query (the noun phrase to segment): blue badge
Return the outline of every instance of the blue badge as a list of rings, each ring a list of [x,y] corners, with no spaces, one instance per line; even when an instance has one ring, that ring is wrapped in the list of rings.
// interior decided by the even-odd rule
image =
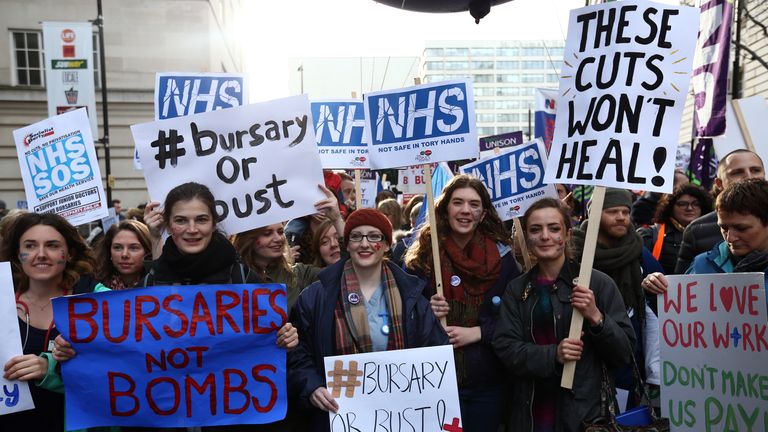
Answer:
[[[461,283],[461,279],[460,277],[456,275],[452,275],[450,279],[450,282],[451,286],[456,287],[460,285]]]
[[[353,292],[354,293],[349,293],[348,298],[349,303],[355,305],[356,305],[360,302],[360,298],[358,294]]]

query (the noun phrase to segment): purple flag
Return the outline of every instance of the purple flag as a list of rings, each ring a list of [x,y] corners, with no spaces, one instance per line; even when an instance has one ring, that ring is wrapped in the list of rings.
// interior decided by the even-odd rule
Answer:
[[[700,27],[693,67],[693,76],[692,81],[695,101],[694,126],[696,137],[710,137],[724,135],[726,119],[725,120],[729,53],[733,7],[732,3],[727,0],[701,0]]]
[[[711,138],[700,138],[691,156],[689,169],[694,179],[698,180],[705,189],[709,190],[713,184],[717,169],[717,161],[714,150],[713,142]]]

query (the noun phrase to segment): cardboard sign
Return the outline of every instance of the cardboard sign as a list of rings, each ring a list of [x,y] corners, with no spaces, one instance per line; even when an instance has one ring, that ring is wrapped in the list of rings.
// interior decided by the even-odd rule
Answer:
[[[22,341],[20,334],[10,262],[0,262],[0,363],[4,365],[12,358],[23,354]],[[31,395],[28,382],[24,381],[8,381],[0,375],[0,392],[0,415],[33,409],[35,408]]]
[[[311,122],[309,101],[305,95],[172,119],[135,125],[131,128],[141,159],[150,197],[161,202],[172,188],[184,182],[195,181],[209,187],[216,199],[216,208],[222,218],[218,226],[229,235],[314,213],[314,203],[324,198],[317,184],[323,184],[323,176]]]
[[[401,89],[376,92],[365,94],[365,111],[371,166],[375,169],[394,168],[436,162],[476,158],[478,154],[473,91],[471,81],[464,79],[415,86]]]
[[[665,295],[658,297],[660,336],[662,414],[670,419],[673,431],[747,431],[768,430],[768,337],[768,318],[763,273],[733,273],[668,276],[669,288]]]
[[[446,345],[436,347],[377,352],[353,355],[325,357],[324,361],[326,373],[327,389],[339,404],[338,413],[329,413],[330,431],[412,430],[420,432],[461,431],[461,418],[452,346]]]
[[[193,426],[270,423],[284,418],[287,407],[285,375],[286,352],[275,344],[277,331],[287,320],[285,285],[265,284],[261,285],[210,285],[161,287],[157,286],[56,298],[53,303],[56,326],[77,352],[77,356],[62,364],[62,375],[65,385],[67,430],[101,426],[189,427]]]
[[[243,106],[248,103],[248,92],[245,74],[219,73],[191,73],[171,72],[169,73],[157,73],[155,87],[155,120],[161,120],[234,107]]]
[[[688,88],[698,25],[699,9],[659,4],[636,0],[629,0],[591,6],[571,11],[556,114],[554,136],[545,177],[547,183],[581,184],[665,192],[672,192],[677,142],[680,123]]]
[[[375,200],[379,190],[379,182],[377,173],[374,171],[366,170],[361,172],[361,208],[376,208]]]
[[[461,169],[463,173],[471,175],[483,181],[489,193],[492,202],[501,219],[506,221],[517,217],[521,217],[531,204],[545,197],[558,198],[555,186],[544,184],[544,167],[546,163],[546,151],[541,140],[537,139],[528,143],[507,148],[498,155],[465,165]]]
[[[92,136],[98,136],[94,78],[93,24],[88,22],[43,22],[43,36],[45,51],[45,80],[48,105],[48,116],[51,117],[81,108],[85,108],[88,116]]]
[[[323,168],[328,169],[362,169],[369,168],[367,137],[365,133],[365,113],[362,100],[328,100],[312,102],[311,106],[318,149]]]
[[[85,109],[77,109],[13,131],[13,133],[28,204],[31,210],[38,213],[55,213],[65,218],[74,226],[100,219],[108,215],[107,206],[89,122]]]
[[[518,145],[523,143],[523,135],[522,131],[517,131],[497,135],[479,138],[480,156],[481,159],[488,158],[495,154],[495,149],[502,149]]]

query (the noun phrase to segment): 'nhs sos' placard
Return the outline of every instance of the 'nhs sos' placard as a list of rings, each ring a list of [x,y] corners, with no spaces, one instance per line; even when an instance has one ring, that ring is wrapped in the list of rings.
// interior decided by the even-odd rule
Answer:
[[[375,169],[402,167],[427,163],[475,158],[478,154],[473,89],[469,80],[454,80],[393,90],[369,93],[365,95],[365,109],[371,166]]]

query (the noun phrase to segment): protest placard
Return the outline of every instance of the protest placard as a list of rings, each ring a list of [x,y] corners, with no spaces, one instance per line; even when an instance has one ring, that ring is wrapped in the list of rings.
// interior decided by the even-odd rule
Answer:
[[[65,218],[73,225],[79,225],[106,217],[108,213],[99,166],[94,147],[90,124],[85,109],[80,108],[13,131],[20,168],[29,207],[32,211],[39,213],[55,213]]]
[[[375,169],[393,168],[428,163],[476,158],[478,156],[473,89],[471,82],[467,79],[461,79],[365,94],[365,107],[366,129],[371,167]]]
[[[523,135],[522,131],[517,131],[497,135],[479,138],[480,158],[483,159],[495,154],[502,149],[521,144],[523,143]]]
[[[537,88],[535,95],[534,130],[534,138],[541,138],[548,152],[549,152],[554,134],[556,113],[556,103],[558,96],[558,89],[547,89]]]
[[[425,177],[424,165],[418,165],[416,166],[408,166],[398,171],[398,183],[397,188],[404,194],[416,195],[426,193],[427,185]]]
[[[555,187],[544,183],[544,167],[546,163],[546,151],[541,140],[537,139],[528,143],[507,148],[498,155],[465,165],[461,169],[463,173],[471,175],[481,180],[487,188],[493,204],[501,219],[505,221],[522,216],[529,206],[544,197],[559,198]]]
[[[311,105],[318,150],[323,168],[330,169],[362,169],[369,168],[367,137],[365,133],[365,113],[362,101],[350,99],[351,100],[327,100],[312,102]]]
[[[48,106],[48,116],[52,117],[66,112],[81,108],[85,109],[88,116],[92,136],[98,135],[94,79],[93,23],[89,22],[43,22],[43,45],[45,49],[45,83]]]
[[[375,200],[379,190],[378,176],[375,171],[366,170],[361,172],[361,186],[360,190],[361,198],[361,208],[375,208],[376,206]]]
[[[247,81],[244,74],[228,73],[193,73],[169,72],[156,74],[155,93],[154,97],[155,119],[160,120],[234,107],[248,105],[248,94]]]
[[[174,118],[192,114],[207,112],[233,107],[248,105],[248,93],[247,80],[244,74],[230,73],[194,73],[170,72],[156,74],[154,100],[155,120]],[[142,170],[138,149],[135,149],[133,163],[136,170]]]
[[[23,354],[22,341],[19,328],[11,267],[9,262],[0,262],[0,364],[5,364],[12,358]],[[9,381],[0,375],[0,392],[0,415],[33,409],[35,408],[27,381]]]
[[[674,431],[747,431],[768,430],[768,346],[766,300],[763,273],[732,273],[727,274],[677,275],[668,277],[669,287],[666,293],[658,296],[660,336],[662,414],[670,419]]]
[[[673,6],[643,1],[629,0],[595,5],[571,11],[557,104],[554,135],[544,182],[593,185],[671,193],[679,128],[689,82],[698,25],[699,9],[682,6]]]
[[[189,427],[193,426],[270,423],[284,418],[287,405],[285,376],[286,352],[276,345],[276,332],[287,321],[286,288],[282,284],[234,285],[158,286],[57,298],[53,301],[55,325],[77,352],[77,356],[62,365],[66,401],[66,421],[68,430],[99,426]]]
[[[324,181],[310,117],[310,106],[307,97],[303,95],[273,101],[131,126],[136,146],[139,151],[150,196],[154,200],[162,202],[172,188],[184,182],[195,181],[209,187],[216,199],[216,208],[221,217],[219,227],[229,235],[314,213],[314,203],[325,197],[317,186]]]
[[[327,389],[339,404],[338,413],[329,413],[330,432],[389,430],[408,430],[418,432],[460,431],[461,419],[452,346],[446,345],[435,347],[387,351],[351,355],[324,357]]]

